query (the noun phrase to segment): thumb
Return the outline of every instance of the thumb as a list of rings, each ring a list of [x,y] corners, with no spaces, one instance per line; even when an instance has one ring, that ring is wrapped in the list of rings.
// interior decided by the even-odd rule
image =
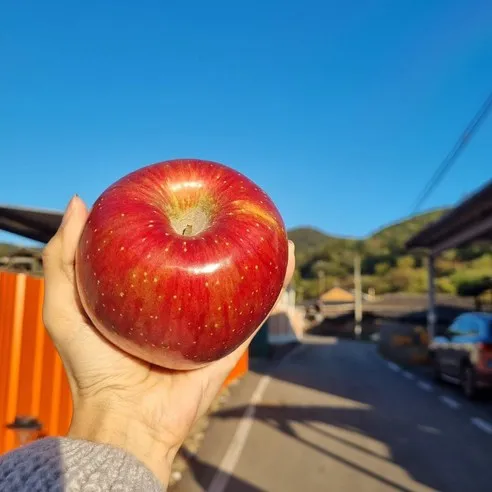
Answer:
[[[295,245],[293,241],[289,240],[288,243],[288,262],[284,282],[283,287],[286,288],[288,287],[292,279],[295,268]]]
[[[70,201],[64,214],[61,225],[56,233],[46,246],[43,252],[43,264],[46,283],[47,288],[55,284],[66,283],[74,284],[74,266],[75,254],[88,214],[87,208],[81,199],[76,194]]]

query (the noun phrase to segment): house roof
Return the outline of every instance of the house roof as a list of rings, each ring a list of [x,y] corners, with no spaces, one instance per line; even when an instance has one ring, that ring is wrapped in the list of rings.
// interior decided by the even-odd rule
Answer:
[[[425,248],[437,253],[453,247],[457,247],[476,240],[492,240],[492,179],[475,193],[468,197],[458,205],[446,213],[439,219],[425,227],[410,239],[406,245],[408,249]]]
[[[31,239],[44,243],[47,243],[56,232],[61,222],[63,214],[57,211],[8,206],[0,206],[0,230],[7,231]]]
[[[354,302],[355,298],[352,293],[342,288],[338,287],[334,287],[320,296],[320,300],[323,302]]]

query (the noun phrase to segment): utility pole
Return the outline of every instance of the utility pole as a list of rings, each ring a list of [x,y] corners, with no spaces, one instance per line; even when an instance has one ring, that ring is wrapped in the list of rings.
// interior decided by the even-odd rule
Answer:
[[[359,338],[362,332],[362,328],[361,324],[362,320],[362,296],[361,273],[361,256],[357,253],[354,258],[354,279],[355,301],[354,312],[355,322],[355,326],[354,331],[357,338]]]
[[[429,338],[432,340],[435,336],[436,320],[435,291],[435,270],[434,257],[431,253],[428,257],[428,294],[429,302],[427,318],[427,326]]]
[[[325,273],[323,270],[319,270],[318,273],[318,288],[319,296],[321,296],[324,292],[324,286],[325,282],[324,281],[325,277]]]

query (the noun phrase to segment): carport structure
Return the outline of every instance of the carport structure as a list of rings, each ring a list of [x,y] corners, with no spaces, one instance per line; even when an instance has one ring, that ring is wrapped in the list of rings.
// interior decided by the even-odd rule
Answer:
[[[61,222],[63,214],[61,212],[28,208],[7,206],[0,206],[0,229],[12,233],[43,243],[47,243],[57,230]]]
[[[428,276],[429,280],[428,297],[428,313],[427,317],[429,334],[432,338],[435,333],[436,316],[435,307],[435,270],[434,265],[436,257],[444,251],[469,244],[478,241],[492,241],[492,179],[483,187],[446,213],[438,220],[428,225],[408,241],[406,245],[409,250],[424,249],[428,256]]]

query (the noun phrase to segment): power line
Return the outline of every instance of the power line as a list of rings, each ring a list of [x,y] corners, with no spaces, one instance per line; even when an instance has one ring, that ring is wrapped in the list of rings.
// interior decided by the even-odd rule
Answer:
[[[412,214],[417,213],[421,206],[440,182],[456,161],[458,157],[482,124],[492,108],[492,92],[485,102],[465,129],[454,146],[437,168],[432,176],[419,195],[415,203]]]

